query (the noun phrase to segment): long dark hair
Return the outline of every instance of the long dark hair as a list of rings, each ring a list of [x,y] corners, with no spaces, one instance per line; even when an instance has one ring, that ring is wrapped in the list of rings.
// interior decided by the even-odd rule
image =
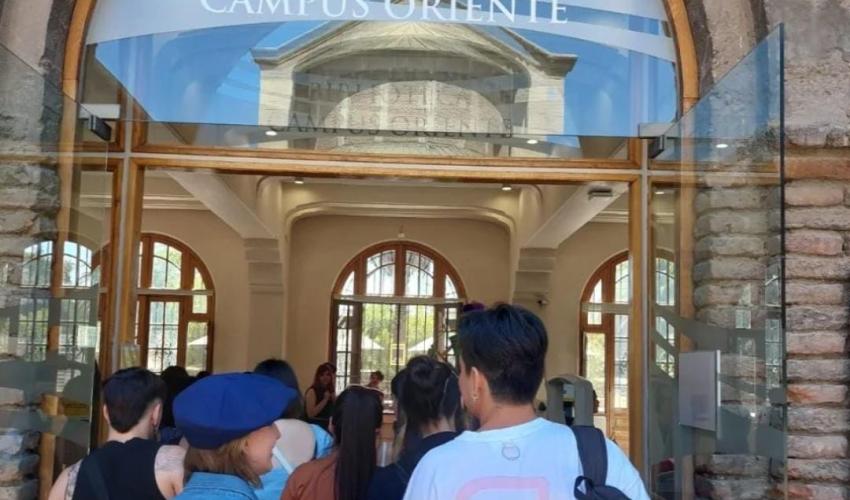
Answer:
[[[382,421],[382,406],[379,394],[374,390],[358,386],[352,386],[345,390],[339,397],[332,416],[332,423],[335,442],[337,449],[337,459],[335,467],[335,500],[361,500],[367,496],[368,487],[375,470],[377,458],[376,445],[376,431],[380,428]]]
[[[421,436],[423,428],[427,425],[438,421],[443,417],[454,424],[458,428],[460,413],[460,393],[458,379],[451,367],[447,364],[426,356],[416,356],[408,361],[401,391],[400,404],[406,418],[409,432],[413,431]]]
[[[313,389],[316,394],[316,402],[318,403],[323,397],[325,393],[330,388],[320,385],[320,377],[325,373],[336,374],[336,367],[332,363],[326,362],[318,366],[315,373],[313,383],[310,387]],[[334,380],[331,381],[331,387],[334,383]]]
[[[285,409],[282,418],[299,419],[304,417],[304,410],[302,398],[297,377],[290,364],[283,360],[271,358],[258,363],[254,369],[254,373],[264,375],[278,380],[285,385],[295,390],[298,397],[293,399],[289,406]]]

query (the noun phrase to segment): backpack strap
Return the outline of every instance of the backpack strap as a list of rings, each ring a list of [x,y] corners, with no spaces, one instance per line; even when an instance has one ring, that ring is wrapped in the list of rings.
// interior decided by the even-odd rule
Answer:
[[[574,489],[574,495],[577,499],[594,498],[590,494],[594,488],[605,486],[607,476],[607,447],[604,435],[599,429],[591,426],[573,426],[571,428],[575,436],[580,459],[582,466],[582,475],[577,477]]]

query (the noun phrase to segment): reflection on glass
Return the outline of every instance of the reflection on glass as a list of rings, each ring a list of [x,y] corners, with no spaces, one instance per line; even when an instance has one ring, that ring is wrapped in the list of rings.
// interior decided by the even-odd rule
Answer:
[[[419,14],[394,23],[371,15],[330,19],[320,11],[294,21],[292,16],[248,16],[263,23],[241,21],[236,25],[196,25],[181,31],[162,32],[154,26],[133,26],[134,37],[105,36],[103,32],[117,33],[116,24],[138,20],[136,15],[106,15],[110,24],[91,40],[83,90],[87,103],[116,103],[122,87],[135,97],[152,122],[149,142],[333,152],[349,154],[410,154],[432,156],[518,158],[625,158],[624,137],[636,137],[638,123],[672,122],[678,106],[676,47],[662,0],[631,2],[599,1],[592,8],[561,3],[554,17],[565,16],[569,23],[531,22],[532,1],[518,0],[509,4],[516,17],[497,15],[499,22],[422,22]],[[185,6],[184,15],[208,18],[200,2]],[[533,2],[540,19],[551,19],[551,3]],[[384,12],[383,2],[366,1],[372,12]],[[191,60],[192,72],[174,65]],[[497,3],[481,0],[480,7],[485,10]],[[410,2],[414,10],[428,7],[420,2]],[[436,4],[447,15],[456,9]]]
[[[784,232],[781,200],[783,159],[782,28],[770,35],[711,89],[668,133],[667,149],[654,160],[654,168],[682,169],[680,182],[652,199],[650,214],[657,295],[651,306],[654,363],[650,365],[648,409],[651,491],[662,498],[692,498],[705,495],[720,474],[718,465],[732,459],[740,463],[760,463],[745,476],[725,476],[723,487],[738,497],[767,498],[787,485],[785,351],[783,324],[785,314],[782,295],[783,247],[775,244]],[[716,404],[702,408],[691,406],[706,425],[677,421],[676,416],[702,390],[683,383],[680,374],[689,368],[676,361],[684,353],[719,353],[716,373],[705,372],[705,382],[716,388]]]
[[[156,373],[160,373],[166,368],[177,364],[179,317],[179,302],[151,301],[148,337],[147,368]]]

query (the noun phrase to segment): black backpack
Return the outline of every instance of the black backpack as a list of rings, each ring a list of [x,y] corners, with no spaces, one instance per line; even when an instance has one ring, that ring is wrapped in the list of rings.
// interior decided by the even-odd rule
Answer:
[[[573,426],[571,428],[575,436],[583,473],[576,480],[574,488],[574,495],[577,500],[616,500],[629,499],[626,495],[616,488],[605,485],[608,470],[606,441],[603,432],[593,426]]]

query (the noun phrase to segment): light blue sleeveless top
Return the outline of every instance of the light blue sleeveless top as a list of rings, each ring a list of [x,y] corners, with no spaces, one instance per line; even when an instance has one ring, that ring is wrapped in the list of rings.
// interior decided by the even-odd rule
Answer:
[[[254,490],[258,500],[279,500],[286,483],[294,468],[288,462],[276,446],[273,450],[274,456],[278,463],[273,470],[261,476],[262,488]],[[314,437],[315,443],[314,458],[322,458],[328,455],[332,451],[333,445],[333,439],[327,431],[314,424],[310,424]]]

